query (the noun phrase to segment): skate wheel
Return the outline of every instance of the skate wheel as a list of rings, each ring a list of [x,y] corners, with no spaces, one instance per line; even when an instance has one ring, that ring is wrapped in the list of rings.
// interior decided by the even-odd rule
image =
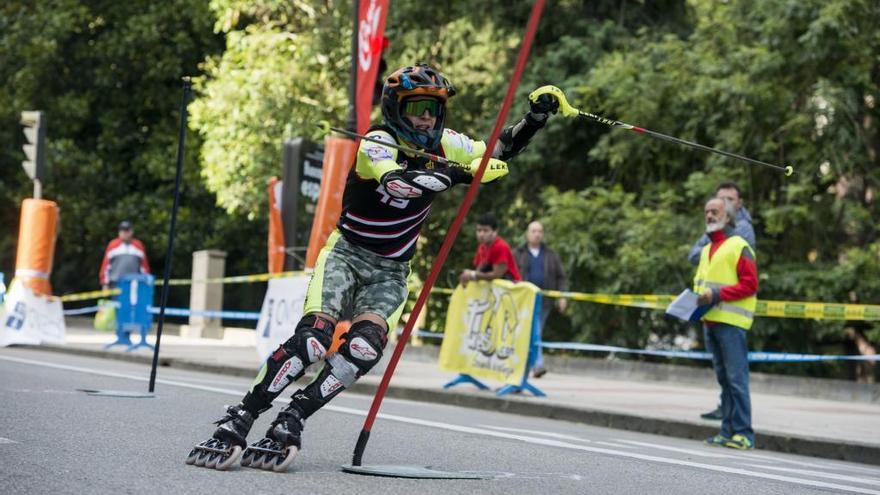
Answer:
[[[213,453],[205,450],[200,449],[194,464],[201,467],[205,466],[212,456]],[[219,442],[215,439],[211,439],[199,445],[206,447],[213,447]]]
[[[222,455],[218,453],[210,452],[204,465],[207,469],[214,469],[217,465]]]
[[[273,467],[272,465],[272,470],[276,472],[285,472],[294,461],[298,454],[299,450],[296,446],[291,446],[285,449],[286,455],[282,456],[280,455],[275,457],[275,461]]]
[[[250,466],[254,456],[254,452],[248,448],[244,450],[244,452],[242,455],[240,464],[244,467]]]
[[[259,468],[266,470],[271,470],[274,464],[274,461],[277,456],[275,454],[267,453],[263,458],[262,462],[260,464]]]
[[[209,453],[205,451],[200,451],[195,460],[194,465],[201,467],[205,466],[206,463],[208,459]]]
[[[226,456],[222,456],[215,465],[215,469],[220,471],[224,471],[230,468],[238,459],[242,452],[242,448],[238,445],[230,446],[229,452]]]
[[[199,449],[195,448],[193,448],[188,455],[185,461],[186,465],[193,465],[195,462],[199,452]]]
[[[199,455],[203,451],[199,447],[204,446],[210,442],[210,440],[204,441],[196,445],[190,452],[186,459],[186,464],[191,465],[195,464],[197,460]]]
[[[248,458],[247,462],[243,457],[242,465],[257,469],[262,469],[263,460],[268,454],[264,452],[249,449],[245,454]],[[265,437],[251,446],[265,448],[271,446],[273,440],[266,438]]]

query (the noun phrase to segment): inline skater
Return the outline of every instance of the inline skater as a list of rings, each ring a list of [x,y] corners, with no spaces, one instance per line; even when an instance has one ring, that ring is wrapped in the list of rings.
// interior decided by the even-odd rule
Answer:
[[[265,362],[252,387],[238,405],[229,407],[211,438],[193,448],[186,462],[224,470],[231,466],[245,448],[241,464],[284,472],[300,451],[304,421],[375,366],[382,357],[389,329],[395,329],[407,297],[406,281],[419,234],[435,196],[457,184],[471,183],[487,145],[445,127],[447,101],[457,92],[448,79],[437,70],[423,63],[398,69],[385,79],[381,103],[383,123],[370,128],[366,136],[393,144],[427,151],[467,166],[451,167],[374,142],[362,140],[346,183],[340,219],[319,256],[308,289],[303,315],[292,337],[280,345]],[[520,153],[559,105],[556,98],[548,93],[530,104],[530,111],[517,123],[503,130],[481,182],[491,182],[507,174],[506,161]],[[279,412],[263,439],[246,448],[246,438],[256,418],[271,407],[272,401],[291,383],[301,378],[310,365],[324,361],[314,381],[294,393],[288,406]],[[327,357],[337,320],[352,317],[351,328],[343,335],[339,351]]]

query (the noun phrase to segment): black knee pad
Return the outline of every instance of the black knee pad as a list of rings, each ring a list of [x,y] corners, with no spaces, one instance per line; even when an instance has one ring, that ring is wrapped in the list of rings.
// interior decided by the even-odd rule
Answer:
[[[383,354],[383,350],[387,342],[387,332],[381,325],[365,320],[354,323],[349,330],[343,337],[343,342],[340,347],[338,353],[351,363],[355,365],[359,371],[358,376],[365,374],[380,361]]]
[[[267,376],[271,380],[266,384],[269,392],[280,392],[291,380],[295,380],[302,376],[308,366],[323,359],[332,344],[335,325],[332,321],[316,315],[306,315],[298,323],[294,333],[287,341],[280,345],[267,361]]]
[[[349,387],[361,376],[369,371],[381,359],[384,347],[387,341],[386,332],[380,325],[367,321],[354,323],[343,337],[343,341],[337,353],[328,358],[325,365],[313,382],[293,395],[293,401],[303,413],[303,417],[308,417],[344,390]]]

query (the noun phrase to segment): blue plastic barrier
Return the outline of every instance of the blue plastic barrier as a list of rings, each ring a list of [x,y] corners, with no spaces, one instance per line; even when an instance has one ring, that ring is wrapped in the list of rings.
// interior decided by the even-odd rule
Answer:
[[[152,315],[149,311],[154,295],[154,276],[146,274],[130,274],[122,277],[116,286],[122,291],[115,299],[118,304],[116,316],[117,320],[116,341],[103,347],[107,349],[117,345],[127,345],[126,353],[142,347],[153,349],[153,346],[146,342],[146,337],[152,327]],[[138,332],[140,336],[140,342],[133,344],[130,336],[132,332]]]
[[[542,295],[538,293],[535,299],[535,308],[533,314],[530,342],[526,368],[521,382],[519,386],[509,385],[505,385],[497,391],[496,395],[500,397],[512,393],[520,393],[524,391],[530,392],[537,397],[547,397],[544,392],[530,383],[528,379],[531,370],[537,360],[540,342],[540,337],[539,333],[540,327],[542,303]]]

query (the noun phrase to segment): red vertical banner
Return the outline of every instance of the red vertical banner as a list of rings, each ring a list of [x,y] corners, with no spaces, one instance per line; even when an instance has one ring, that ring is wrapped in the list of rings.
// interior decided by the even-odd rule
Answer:
[[[355,107],[357,118],[357,132],[363,134],[369,128],[373,94],[382,51],[386,42],[383,36],[389,4],[389,0],[360,0],[358,30],[357,85]]]

